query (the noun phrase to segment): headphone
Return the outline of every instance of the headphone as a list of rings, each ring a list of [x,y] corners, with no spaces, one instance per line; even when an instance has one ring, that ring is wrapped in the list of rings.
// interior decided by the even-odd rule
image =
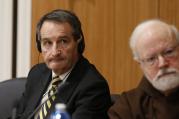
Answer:
[[[36,35],[36,44],[37,48],[40,53],[42,52],[40,40],[39,36],[40,37],[37,32]]]

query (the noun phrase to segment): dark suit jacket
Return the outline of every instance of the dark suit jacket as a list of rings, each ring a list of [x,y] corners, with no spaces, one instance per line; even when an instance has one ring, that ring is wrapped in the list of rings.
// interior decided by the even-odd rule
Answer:
[[[93,65],[88,62],[85,58],[81,57],[73,69],[66,81],[59,89],[57,94],[56,103],[59,102],[65,103],[67,105],[67,109],[70,114],[72,117],[72,119],[107,119],[107,111],[111,104],[110,94],[108,85],[106,81]],[[17,118],[20,119],[27,119],[32,113],[39,104],[44,93],[51,79],[51,70],[49,70],[45,64],[39,64],[35,66],[34,66],[29,73],[28,78],[28,80],[26,86],[26,90],[17,108]]]

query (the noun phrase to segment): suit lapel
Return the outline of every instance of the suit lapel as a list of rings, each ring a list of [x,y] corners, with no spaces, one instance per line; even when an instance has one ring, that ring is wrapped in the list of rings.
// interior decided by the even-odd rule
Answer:
[[[47,69],[45,69],[44,68],[43,73],[39,73],[40,76],[39,76],[32,80],[36,80],[36,82],[32,85],[34,85],[33,88],[34,86],[33,90],[32,95],[30,98],[29,105],[30,109],[28,110],[34,111],[35,108],[39,105],[43,95],[46,90],[49,83],[51,79],[51,70]],[[35,97],[37,98],[34,98]]]
[[[51,81],[51,72],[49,69],[47,72],[43,73],[43,76],[42,74],[39,80],[41,81],[39,87],[36,86],[36,88],[39,88],[35,90],[37,90],[37,92],[36,92],[34,97],[37,97],[38,100],[37,103],[41,101],[42,97],[46,90],[50,81]]]

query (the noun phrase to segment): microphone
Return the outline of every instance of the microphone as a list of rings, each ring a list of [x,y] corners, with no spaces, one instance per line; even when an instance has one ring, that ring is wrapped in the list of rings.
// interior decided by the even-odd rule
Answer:
[[[43,104],[47,102],[50,98],[60,92],[58,91],[60,90],[67,85],[69,84],[66,82],[64,83],[60,83],[56,91],[51,95],[42,103],[37,106],[33,112],[29,115],[27,119],[31,119],[38,111],[42,106]],[[14,119],[15,119],[15,118],[14,117]]]
[[[16,117],[17,110],[15,106],[12,110],[12,115],[11,119],[15,119]]]
[[[19,101],[20,100],[15,100],[13,104],[12,112],[11,115],[11,119],[16,119],[17,112],[17,108]]]

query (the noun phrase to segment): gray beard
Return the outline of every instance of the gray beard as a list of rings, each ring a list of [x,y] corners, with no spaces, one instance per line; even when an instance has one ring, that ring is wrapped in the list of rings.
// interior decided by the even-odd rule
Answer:
[[[153,87],[162,92],[164,92],[174,89],[179,86],[179,71],[178,71],[175,69],[172,68],[168,69],[160,70],[154,79],[151,79],[147,76],[146,76],[148,80],[153,86]]]

